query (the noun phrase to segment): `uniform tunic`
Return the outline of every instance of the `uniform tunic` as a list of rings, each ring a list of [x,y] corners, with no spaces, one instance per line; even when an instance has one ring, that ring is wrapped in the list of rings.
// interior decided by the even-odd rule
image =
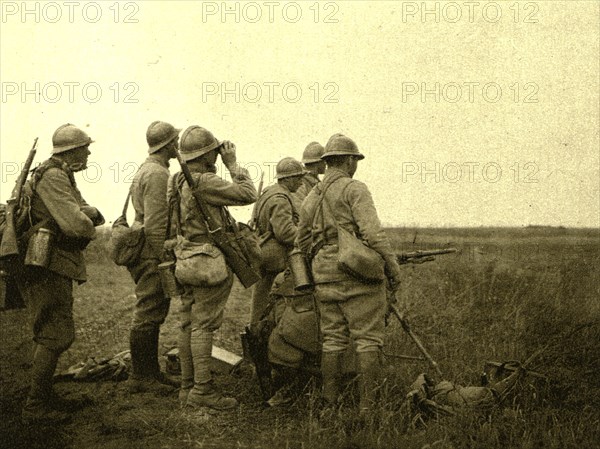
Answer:
[[[296,192],[292,193],[292,197],[295,203],[296,209],[300,211],[302,203],[308,195],[314,186],[320,182],[318,176],[314,174],[309,172],[302,179],[302,184]]]
[[[301,209],[298,229],[297,246],[306,253],[318,250],[312,261],[312,270],[315,283],[315,293],[320,305],[323,352],[344,351],[352,338],[355,342],[357,353],[379,350],[383,344],[384,318],[386,307],[385,283],[367,284],[342,271],[338,265],[337,225],[353,233],[371,248],[378,252],[385,261],[385,271],[388,278],[395,278],[399,273],[399,268],[387,237],[382,228],[370,193],[366,185],[360,181],[351,179],[347,173],[337,169],[328,169],[322,182],[309,193]],[[319,201],[324,189],[331,209]]]
[[[277,241],[289,252],[293,247],[297,233],[298,213],[291,192],[280,183],[267,188],[255,206],[257,210],[257,227],[259,235],[263,236],[270,232]],[[278,273],[262,272],[262,279],[253,286],[251,320],[251,324],[259,321],[268,304],[270,290]]]
[[[229,269],[229,275],[223,283],[213,287],[199,287],[188,285],[183,285],[185,291],[182,295],[181,320],[181,327],[184,332],[191,330],[196,332],[205,331],[212,332],[218,329],[222,324],[224,308],[232,287],[233,279],[233,273]],[[257,193],[248,171],[239,167],[231,173],[233,182],[229,182],[222,179],[214,173],[192,173],[193,178],[202,197],[207,205],[209,212],[217,224],[223,224],[222,214],[224,206],[243,206],[251,204],[256,201]],[[200,243],[210,241],[205,223],[201,217],[193,195],[188,185],[184,183],[181,189],[179,198],[182,235],[189,240]],[[169,179],[168,198],[169,202],[175,193],[172,188],[173,182]]]
[[[24,192],[31,200],[31,225],[46,221],[46,226],[55,232],[50,261],[48,268],[26,266],[18,280],[20,290],[29,309],[35,342],[59,353],[69,348],[75,337],[73,314],[73,279],[81,283],[87,280],[85,261],[81,249],[95,237],[95,229],[91,219],[81,210],[90,207],[85,201],[77,187],[72,172],[64,162],[54,157],[42,164],[38,169],[42,174],[39,180],[35,173],[24,187]]]
[[[166,231],[168,209],[167,204],[167,184],[169,176],[168,164],[163,161],[158,155],[149,155],[134,177],[131,189],[131,199],[135,212],[135,221],[139,224],[144,226],[145,242],[138,263],[128,268],[135,283],[136,305],[135,303],[132,329],[151,329],[161,325],[165,320],[168,313],[170,301],[166,298],[161,285],[158,267],[161,257]]]

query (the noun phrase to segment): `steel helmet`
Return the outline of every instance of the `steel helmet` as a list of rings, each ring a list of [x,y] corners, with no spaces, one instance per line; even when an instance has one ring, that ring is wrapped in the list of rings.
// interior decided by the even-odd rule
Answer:
[[[73,149],[91,144],[93,141],[86,133],[72,124],[66,124],[59,127],[54,133],[52,137],[52,141],[53,147],[52,154],[58,154]]]
[[[301,162],[305,164],[315,163],[321,161],[321,157],[324,152],[324,147],[317,142],[310,142],[306,147],[303,153],[302,161]]]
[[[155,153],[177,137],[181,129],[177,129],[172,125],[166,122],[158,121],[154,121],[149,126],[146,133],[146,139],[149,146],[148,151],[151,154]]]
[[[300,162],[291,157],[286,157],[278,162],[276,166],[276,179],[282,179],[295,176],[302,176],[308,172],[304,168]]]
[[[195,159],[219,147],[222,142],[218,141],[211,132],[206,129],[196,125],[187,128],[182,135],[180,143],[180,150],[183,160],[188,161]]]
[[[356,144],[353,140],[346,136],[342,134],[334,134],[329,140],[326,145],[324,154],[321,156],[321,160],[331,156],[336,156],[347,155],[356,156],[359,160],[364,159],[364,155],[360,153]]]

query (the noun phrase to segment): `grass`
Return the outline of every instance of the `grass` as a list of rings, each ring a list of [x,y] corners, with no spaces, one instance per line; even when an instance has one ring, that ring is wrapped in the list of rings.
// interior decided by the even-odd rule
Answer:
[[[66,427],[56,440],[57,447],[239,448],[504,448],[600,448],[600,232],[558,228],[524,228],[520,229],[395,229],[388,232],[397,251],[454,246],[461,249],[461,254],[441,256],[433,263],[402,266],[404,276],[400,300],[409,308],[412,327],[441,368],[445,379],[461,385],[478,385],[485,361],[525,360],[541,349],[529,367],[547,376],[547,384],[528,377],[502,407],[487,413],[466,413],[437,420],[419,421],[403,399],[420,372],[434,373],[425,363],[387,358],[385,373],[387,379],[377,408],[363,425],[358,425],[350,408],[342,407],[326,419],[317,420],[316,386],[312,383],[291,407],[275,410],[262,407],[257,386],[247,365],[234,375],[217,377],[218,386],[235,395],[242,403],[236,411],[224,413],[191,413],[179,410],[175,398],[130,398],[123,394],[121,385],[108,382],[84,385],[96,396],[97,406],[76,417],[76,424]],[[112,355],[126,348],[133,303],[133,284],[126,270],[110,264],[103,248],[106,238],[101,238],[87,249],[90,281],[76,290],[77,341],[61,360],[61,368],[94,355]],[[225,324],[217,335],[218,345],[241,354],[238,334],[250,314],[249,292],[236,285],[227,307]],[[387,328],[385,353],[418,355],[417,349],[398,324],[392,321]],[[27,377],[26,369],[6,379],[6,367],[2,365],[2,386],[10,390],[11,406],[4,405],[2,411],[16,408]],[[177,309],[175,303],[160,335],[163,350],[176,344]],[[2,338],[9,338],[9,323],[1,316]],[[20,329],[13,347],[21,344],[27,333]],[[10,311],[13,323],[22,316]],[[11,431],[23,431],[9,421]],[[4,363],[17,363],[3,355]],[[69,390],[81,384],[65,384]]]

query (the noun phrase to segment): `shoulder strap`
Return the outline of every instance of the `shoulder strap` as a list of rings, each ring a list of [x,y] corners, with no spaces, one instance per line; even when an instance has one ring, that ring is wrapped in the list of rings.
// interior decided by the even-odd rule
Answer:
[[[175,221],[177,233],[178,235],[182,235],[181,228],[181,212],[180,199],[181,197],[180,192],[183,182],[182,172],[179,172],[172,177],[172,183],[171,187],[172,196],[169,198],[166,234],[165,240],[171,239],[171,230],[173,213],[176,213]]]
[[[326,205],[336,224],[336,228],[339,229],[339,223],[336,216],[326,195],[330,187],[341,179],[347,179],[345,178],[339,178],[326,186],[322,192],[319,201],[319,203],[315,209],[312,221],[311,233],[312,235],[312,230],[316,229],[315,223],[317,215],[319,208],[323,213],[323,204]],[[324,215],[322,212],[321,216],[322,220],[322,227],[321,227],[323,234],[321,245],[325,243],[324,238],[324,232],[325,228],[324,223]],[[351,178],[343,188],[340,195],[343,195],[345,191],[348,187],[353,181]]]
[[[255,220],[258,222],[261,213],[265,205],[273,198],[279,197],[283,197],[286,198],[294,212],[294,208],[293,203],[290,197],[284,193],[282,192],[276,192],[272,194],[269,195],[268,191],[264,196],[267,196],[264,200],[260,205],[258,210],[255,216]]]
[[[127,195],[123,208],[122,212],[122,216],[125,217],[126,217],[127,212],[129,203],[131,198],[131,188],[130,188]]]
[[[57,168],[61,170],[66,173],[72,185],[76,187],[76,184],[73,173],[66,170],[64,164],[60,161],[52,157],[51,158],[43,162],[37,167],[32,170],[31,187],[32,192],[36,192],[37,185],[43,176],[49,169],[53,168]]]

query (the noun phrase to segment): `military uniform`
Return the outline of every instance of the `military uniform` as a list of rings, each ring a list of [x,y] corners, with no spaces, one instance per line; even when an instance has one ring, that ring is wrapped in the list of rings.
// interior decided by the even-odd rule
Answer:
[[[186,328],[192,325],[192,330],[212,332],[220,328],[223,318],[223,311],[233,283],[233,273],[229,269],[229,276],[220,286],[204,288],[184,285],[182,316],[182,327]],[[256,198],[256,191],[247,169],[240,168],[237,172],[233,174],[233,182],[229,182],[212,173],[194,173],[193,178],[197,183],[199,192],[206,203],[211,214],[219,225],[225,225],[223,214],[223,206],[244,206],[252,203]],[[180,194],[181,228],[182,236],[191,242],[202,243],[208,243],[212,242],[204,221],[200,216],[195,200],[188,185],[183,183]],[[168,197],[170,201],[174,193],[172,189],[170,180]]]
[[[82,283],[87,279],[85,263],[82,251],[95,236],[95,226],[105,222],[98,210],[86,203],[76,185],[72,167],[84,168],[89,154],[88,145],[93,142],[88,135],[71,124],[58,127],[53,136],[53,156],[34,170],[30,180],[24,185],[25,209],[19,220],[21,254],[25,254],[30,237],[41,227],[52,231],[49,263],[46,267],[26,265],[19,272],[17,279],[19,289],[29,310],[35,345],[31,374],[31,386],[23,410],[22,419],[29,423],[42,422],[53,423],[65,421],[70,416],[54,408],[60,405],[60,398],[53,396],[52,379],[60,355],[70,347],[75,337],[73,313],[73,280]],[[67,158],[58,154],[74,150]],[[69,157],[72,165],[65,161]]]
[[[72,310],[73,301],[72,292],[72,280],[84,283],[87,279],[85,261],[81,249],[96,236],[93,222],[81,209],[88,206],[77,187],[72,172],[67,165],[55,158],[51,158],[38,167],[25,187],[25,195],[31,198],[31,226],[44,221],[56,234],[48,268],[26,266],[21,289],[32,313],[34,341],[38,344],[61,353],[70,347],[75,337]],[[42,177],[35,174],[43,171]]]
[[[158,350],[160,327],[164,322],[169,311],[170,301],[163,290],[158,269],[163,253],[163,246],[166,235],[168,208],[167,203],[167,184],[169,176],[168,160],[174,158],[180,130],[165,122],[155,121],[148,128],[146,135],[149,155],[134,176],[130,191],[132,204],[135,211],[135,225],[144,226],[145,241],[139,259],[128,269],[136,285],[135,290],[136,300],[130,333],[130,345],[132,364],[132,372],[128,382],[130,394],[149,391],[161,394],[169,392],[168,387],[176,387],[178,383],[170,379],[161,372],[158,360]]]
[[[181,297],[180,320],[179,353],[182,373],[181,380],[180,401],[182,406],[193,407],[208,407],[219,410],[231,409],[238,404],[234,398],[225,397],[218,392],[213,384],[210,368],[213,334],[222,325],[224,309],[233,284],[233,272],[227,267],[228,274],[225,280],[216,286],[204,287],[183,284],[183,293]],[[247,170],[223,156],[223,161],[228,168],[233,182],[225,181],[215,174],[214,163],[222,145],[226,145],[229,151],[236,149],[233,144],[220,142],[207,130],[198,126],[191,126],[184,131],[181,141],[181,157],[188,162],[199,193],[207,206],[207,211],[218,226],[226,227],[231,220],[225,206],[245,206],[256,201],[257,193]],[[179,217],[173,217],[173,224],[178,222],[181,236],[191,242],[212,244],[212,239],[189,186],[184,182],[182,173],[178,173],[169,182],[168,200],[170,204],[175,200],[178,204]]]
[[[257,211],[257,228],[259,235],[263,236],[270,232],[277,241],[289,252],[293,247],[297,232],[298,215],[295,202],[292,198],[292,194],[284,185],[276,184],[265,190],[255,207]],[[268,303],[268,297],[277,273],[263,271],[261,280],[253,286],[252,302],[251,323],[259,321]]]
[[[297,191],[292,194],[293,199],[295,204],[296,210],[300,211],[302,203],[307,196],[316,184],[318,184],[320,181],[317,175],[313,173],[307,173],[302,180],[302,184]]]
[[[322,182],[310,192],[303,204],[298,229],[297,246],[306,253],[312,255],[312,269],[315,286],[315,294],[319,304],[321,330],[323,338],[323,349],[322,368],[324,383],[324,398],[333,403],[339,395],[339,377],[341,373],[344,352],[350,343],[354,342],[362,378],[371,380],[377,367],[384,336],[384,318],[386,310],[386,287],[384,283],[366,283],[342,271],[338,264],[338,250],[337,227],[344,228],[355,235],[371,248],[379,253],[385,262],[385,271],[388,278],[396,280],[399,275],[399,268],[389,242],[381,226],[370,192],[365,184],[352,178],[348,173],[336,168],[328,168]],[[357,160],[362,158],[354,142],[344,136],[335,135],[327,144],[324,157],[328,155],[328,148],[333,156],[342,155],[354,156]],[[361,406],[367,407],[366,400],[373,399],[361,392]],[[334,151],[343,144],[344,151]],[[324,193],[325,201],[320,200]]]
[[[169,176],[168,165],[155,155],[150,155],[142,165],[134,177],[131,189],[131,196],[132,204],[135,210],[135,222],[144,226],[145,242],[140,258],[137,264],[128,268],[136,285],[135,289],[136,297],[132,329],[157,331],[160,325],[164,322],[169,310],[169,299],[165,297],[161,284],[157,266],[160,262],[166,233],[167,219],[167,184]]]

